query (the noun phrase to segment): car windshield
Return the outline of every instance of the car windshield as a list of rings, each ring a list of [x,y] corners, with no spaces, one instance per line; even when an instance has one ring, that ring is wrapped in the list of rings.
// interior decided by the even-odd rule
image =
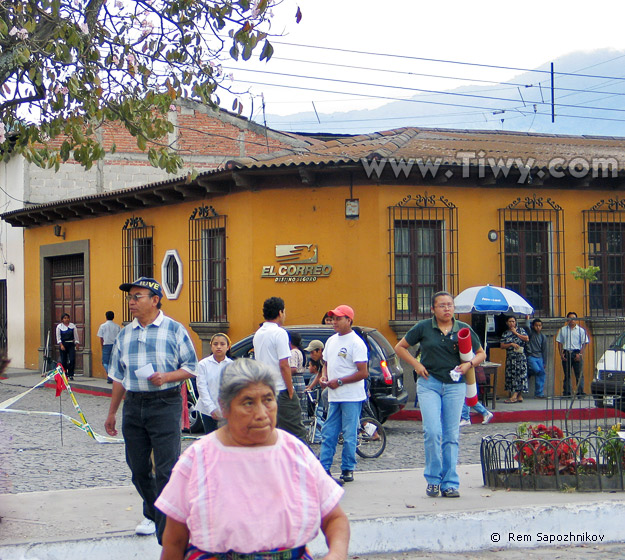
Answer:
[[[617,337],[610,347],[610,349],[615,349],[624,350],[625,348],[625,332],[623,333]]]

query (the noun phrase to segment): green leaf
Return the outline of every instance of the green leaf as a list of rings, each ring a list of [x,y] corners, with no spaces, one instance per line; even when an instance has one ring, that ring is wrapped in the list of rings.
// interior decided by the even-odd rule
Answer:
[[[266,60],[269,61],[269,60],[272,56],[274,52],[274,50],[272,46],[268,40],[266,40],[264,45],[260,56],[260,61]]]

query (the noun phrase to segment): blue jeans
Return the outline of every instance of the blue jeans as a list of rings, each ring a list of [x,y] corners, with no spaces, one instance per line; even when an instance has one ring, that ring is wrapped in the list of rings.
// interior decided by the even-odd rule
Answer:
[[[479,400],[478,401],[475,406],[472,407],[475,411],[483,416],[489,413],[489,412]],[[464,420],[470,421],[470,408],[467,404],[463,404],[462,412],[460,417]]]
[[[102,364],[104,368],[108,375],[110,359],[113,346],[112,344],[110,345],[103,345],[102,348]]]
[[[356,456],[357,434],[362,406],[362,401],[356,402],[330,402],[328,414],[322,429],[322,441],[320,455],[320,462],[326,471],[330,471],[338,440],[339,434],[343,432],[343,443],[341,469],[343,471],[348,470],[353,471],[356,464]]]
[[[167,517],[154,506],[155,501],[169,480],[172,470],[179,457],[181,449],[181,430],[182,400],[179,388],[163,391],[164,395],[127,392],[123,408],[122,421],[122,432],[125,442],[126,460],[132,474],[132,481],[143,501],[143,515],[156,523],[158,543],[161,543]],[[154,455],[154,466],[151,458],[152,451]]]
[[[443,383],[430,375],[427,379],[420,377],[417,383],[417,388],[424,432],[425,460],[425,466],[424,475],[428,484],[440,485],[442,490],[459,487],[459,478],[456,468],[458,456],[459,424],[467,386],[463,383]]]
[[[544,388],[546,373],[545,371],[543,358],[529,356],[527,357],[528,369],[528,374],[535,376],[535,396],[544,396]]]

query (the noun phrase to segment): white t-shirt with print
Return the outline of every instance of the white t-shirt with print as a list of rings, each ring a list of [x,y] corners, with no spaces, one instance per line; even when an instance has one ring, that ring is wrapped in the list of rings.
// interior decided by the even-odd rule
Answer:
[[[327,340],[323,353],[323,358],[327,364],[328,380],[330,381],[348,376],[356,372],[358,362],[368,363],[368,356],[366,343],[352,330],[350,333],[343,335],[335,334]],[[328,398],[330,402],[357,402],[366,400],[365,383],[363,379],[355,383],[345,384],[335,389],[329,389]]]

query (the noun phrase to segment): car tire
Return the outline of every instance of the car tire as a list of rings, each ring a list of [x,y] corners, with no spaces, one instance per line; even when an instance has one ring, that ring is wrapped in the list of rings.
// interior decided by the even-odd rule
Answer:
[[[188,401],[187,406],[188,406],[189,426],[190,426],[188,432],[192,434],[195,434],[204,432],[204,428],[201,416],[201,414],[195,410],[194,405]]]
[[[369,411],[372,417],[377,420],[382,424],[386,421],[386,417],[383,418],[380,413],[379,409],[375,403],[370,399],[368,403],[368,405]]]

